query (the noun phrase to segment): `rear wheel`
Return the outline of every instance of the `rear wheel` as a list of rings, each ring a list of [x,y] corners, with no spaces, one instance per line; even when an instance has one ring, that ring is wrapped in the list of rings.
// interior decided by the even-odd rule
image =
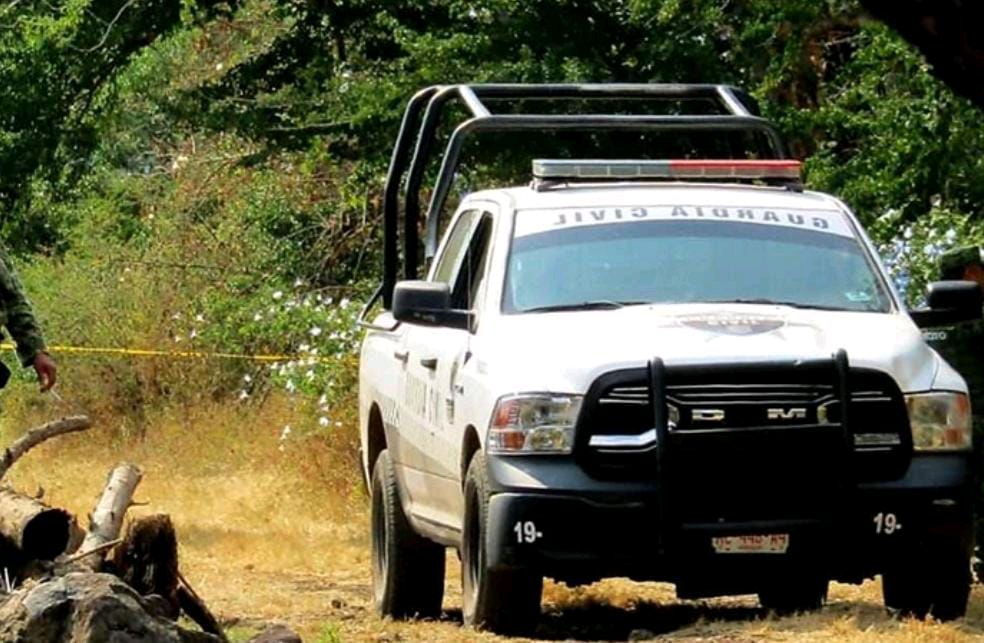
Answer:
[[[394,467],[387,451],[383,450],[378,457],[373,472],[371,491],[371,540],[374,605],[379,616],[402,619],[416,617],[423,618],[440,616],[443,597],[445,565],[445,548],[418,535],[411,527],[401,505]]]
[[[542,576],[525,569],[493,570],[487,566],[488,490],[486,460],[482,453],[477,453],[473,458],[468,469],[465,485],[465,517],[461,555],[462,566],[463,618],[466,625],[502,634],[516,634],[531,631],[539,618],[542,589]]]
[[[758,592],[759,600],[762,607],[778,614],[789,614],[800,612],[815,611],[821,609],[826,601],[828,590],[828,581],[810,574],[801,574],[788,577],[775,579]]]
[[[948,552],[937,550],[938,554],[929,556],[913,556],[883,574],[883,599],[886,607],[903,615],[922,619],[929,615],[941,621],[952,620],[964,616],[969,596],[971,577],[970,556],[958,545],[951,545]],[[931,545],[927,550],[932,551]]]

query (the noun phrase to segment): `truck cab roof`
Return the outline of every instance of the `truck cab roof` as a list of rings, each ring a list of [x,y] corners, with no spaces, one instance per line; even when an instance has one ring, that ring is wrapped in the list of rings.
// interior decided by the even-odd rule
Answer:
[[[671,204],[728,207],[746,207],[827,210],[844,210],[839,200],[827,194],[811,191],[795,191],[781,187],[742,184],[667,182],[641,183],[637,182],[607,183],[580,183],[562,184],[539,190],[526,186],[484,190],[471,193],[465,201],[486,201],[505,202],[516,210],[589,207],[593,206],[622,207],[662,204]]]

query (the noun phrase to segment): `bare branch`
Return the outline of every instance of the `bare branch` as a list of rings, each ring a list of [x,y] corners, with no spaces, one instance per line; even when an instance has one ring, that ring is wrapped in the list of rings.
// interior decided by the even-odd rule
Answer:
[[[82,431],[90,428],[91,422],[88,417],[79,415],[63,418],[32,429],[6,448],[0,460],[0,480],[4,477],[13,464],[27,452],[31,449],[52,437],[68,433]]]
[[[62,565],[67,565],[81,560],[98,553],[104,553],[113,547],[123,542],[123,538],[119,538],[101,544],[92,549],[77,553],[63,559],[57,560],[56,563]]]
[[[86,49],[74,48],[82,53],[92,53],[104,46],[108,39],[114,27],[121,18],[125,11],[133,5],[137,0],[128,0],[119,10],[115,16],[108,25],[98,43],[92,47]]]

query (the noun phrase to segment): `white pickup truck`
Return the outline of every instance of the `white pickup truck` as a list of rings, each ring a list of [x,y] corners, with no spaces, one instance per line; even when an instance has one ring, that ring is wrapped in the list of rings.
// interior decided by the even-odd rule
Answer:
[[[886,606],[906,613],[951,618],[964,614],[970,583],[974,481],[971,465],[970,409],[964,379],[925,344],[916,323],[975,317],[981,310],[979,289],[959,281],[933,284],[927,311],[907,313],[854,214],[835,197],[798,188],[799,163],[779,158],[704,161],[534,160],[531,185],[475,192],[462,198],[424,279],[393,283],[387,307],[373,315],[362,349],[360,375],[362,462],[371,493],[373,579],[379,613],[395,617],[434,616],[442,609],[446,547],[456,548],[462,560],[464,623],[501,632],[528,630],[537,620],[544,576],[577,585],[612,576],[674,582],[681,598],[757,592],[764,608],[785,611],[821,608],[830,579],[854,583],[882,573]]]

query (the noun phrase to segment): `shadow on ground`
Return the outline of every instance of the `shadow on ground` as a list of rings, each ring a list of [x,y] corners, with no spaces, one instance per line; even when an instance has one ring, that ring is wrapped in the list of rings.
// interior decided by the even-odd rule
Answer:
[[[869,601],[835,600],[818,612],[780,617],[748,602],[726,599],[728,603],[718,601],[682,602],[640,602],[629,608],[594,601],[576,605],[567,605],[550,609],[543,614],[531,639],[545,641],[616,641],[647,640],[659,637],[688,639],[695,638],[705,641],[724,640],[733,642],[759,640],[765,627],[772,634],[800,635],[835,632],[837,623],[852,622],[851,629],[888,637],[910,625],[888,613],[879,603]],[[984,639],[984,624],[974,617],[952,624],[959,633],[973,639]],[[446,610],[440,620],[447,623],[461,624],[461,610]]]

